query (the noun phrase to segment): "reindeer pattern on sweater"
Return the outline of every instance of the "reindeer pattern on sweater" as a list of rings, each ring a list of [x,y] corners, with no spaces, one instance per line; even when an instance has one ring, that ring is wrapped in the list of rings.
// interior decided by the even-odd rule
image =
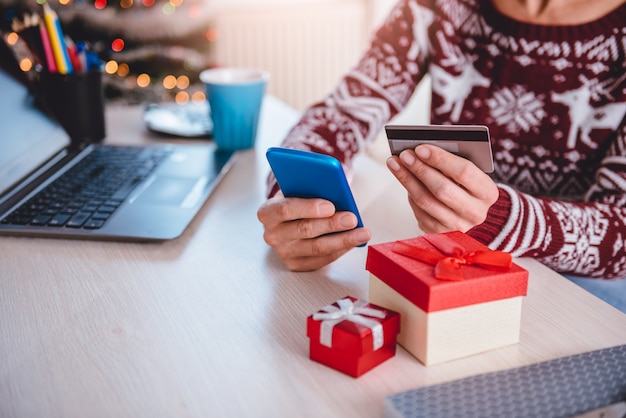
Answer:
[[[522,23],[501,14],[487,1],[469,0],[400,0],[372,39],[370,47],[359,62],[322,101],[311,106],[283,142],[284,146],[307,149],[333,155],[349,167],[354,156],[376,137],[386,122],[405,106],[422,77],[428,73],[432,80],[431,122],[437,124],[486,124],[490,129],[496,169],[493,178],[500,188],[500,198],[490,210],[486,222],[467,232],[492,248],[511,252],[514,256],[533,256],[560,272],[595,277],[626,277],[626,4],[596,21],[576,26],[545,26]]]

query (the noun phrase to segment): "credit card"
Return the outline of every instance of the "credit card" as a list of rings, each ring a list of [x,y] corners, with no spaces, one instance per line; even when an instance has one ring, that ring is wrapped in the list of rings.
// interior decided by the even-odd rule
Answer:
[[[386,125],[385,129],[390,149],[392,155],[399,155],[404,149],[414,149],[421,144],[430,144],[438,146],[450,152],[468,159],[484,172],[489,173],[494,172],[494,166],[489,131],[486,126],[478,125]]]

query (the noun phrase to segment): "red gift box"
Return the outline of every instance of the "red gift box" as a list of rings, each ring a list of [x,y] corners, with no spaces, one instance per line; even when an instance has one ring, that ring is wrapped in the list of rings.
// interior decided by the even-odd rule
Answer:
[[[358,377],[396,354],[396,337],[399,331],[400,322],[398,313],[367,302],[348,296],[336,302],[323,308],[307,318],[307,335],[310,340],[310,359],[323,364],[354,377]]]
[[[467,255],[483,254],[497,257],[503,254],[494,251],[462,232],[455,231],[447,233],[425,235],[400,242],[392,242],[368,246],[366,269],[424,311],[431,312],[526,295],[527,288],[528,272],[512,262],[507,266],[465,263],[460,265],[460,277],[455,279],[442,279],[435,276],[436,262],[445,260],[451,254],[445,254],[436,245],[452,246],[450,251],[456,251],[460,248]],[[429,263],[406,255],[402,248],[408,245],[416,251],[415,255],[421,252],[423,257],[433,256]]]
[[[397,338],[398,343],[426,365],[440,363],[519,342],[522,300],[527,291],[528,271],[513,263],[510,254],[492,250],[464,233],[456,231],[438,234],[427,234],[408,240],[373,245],[368,248],[366,268],[370,273],[369,301],[391,308],[401,315],[401,331]]]

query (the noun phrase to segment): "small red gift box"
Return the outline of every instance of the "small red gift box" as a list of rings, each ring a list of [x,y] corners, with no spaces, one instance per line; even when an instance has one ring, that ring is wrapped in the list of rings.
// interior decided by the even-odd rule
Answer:
[[[366,267],[370,274],[369,300],[400,312],[402,329],[397,342],[426,365],[447,361],[519,342],[522,296],[526,295],[528,272],[512,262],[510,254],[492,250],[464,233],[458,231],[439,234],[428,234],[412,239],[369,246]]]
[[[348,296],[330,305],[325,307],[307,318],[307,335],[310,340],[310,359],[326,365],[351,376],[357,377],[395,355],[396,347],[396,337],[399,331],[400,321],[398,313]]]

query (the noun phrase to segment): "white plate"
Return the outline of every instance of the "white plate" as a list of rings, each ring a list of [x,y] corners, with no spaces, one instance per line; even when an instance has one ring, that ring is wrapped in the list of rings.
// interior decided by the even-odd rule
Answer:
[[[177,136],[188,137],[210,137],[212,131],[213,125],[210,115],[209,105],[205,102],[200,104],[192,103],[183,104],[169,103],[150,103],[145,106],[143,115],[146,126],[149,130],[160,133]]]

